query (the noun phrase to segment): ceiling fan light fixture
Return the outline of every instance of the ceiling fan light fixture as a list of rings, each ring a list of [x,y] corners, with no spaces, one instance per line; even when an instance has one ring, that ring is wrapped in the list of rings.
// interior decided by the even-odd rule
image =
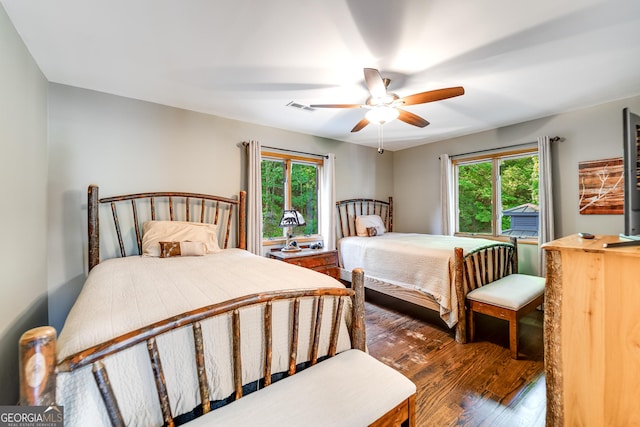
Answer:
[[[378,106],[371,109],[367,112],[365,116],[368,121],[372,123],[377,123],[381,125],[387,123],[396,119],[399,115],[399,111],[395,108],[382,105],[384,106]]]

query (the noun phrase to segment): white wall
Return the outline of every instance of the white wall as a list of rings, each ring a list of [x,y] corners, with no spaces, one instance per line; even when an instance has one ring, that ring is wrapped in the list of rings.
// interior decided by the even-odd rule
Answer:
[[[46,116],[47,96],[47,82],[6,15],[4,8],[0,5],[0,154],[0,234],[4,240],[0,247],[0,405],[12,405],[18,402],[18,341],[22,333],[29,328],[47,324],[46,242],[47,128]]]
[[[599,234],[617,234],[624,231],[622,215],[580,215],[578,192],[578,162],[623,156],[622,134],[622,109],[627,106],[633,111],[640,112],[640,96],[626,99],[484,132],[394,152],[394,225],[398,231],[414,231],[438,234],[442,231],[439,189],[439,154],[446,153],[452,155],[490,148],[495,148],[534,141],[541,135],[559,136],[565,139],[552,145],[555,219],[556,238],[583,231]],[[535,264],[535,254],[525,253],[522,259]],[[536,263],[531,269],[538,268]]]
[[[375,149],[280,130],[62,85],[50,84],[49,109],[49,142],[50,148],[48,205],[49,261],[48,281],[49,291],[49,318],[53,327],[60,328],[85,279],[86,271],[86,192],[89,184],[99,184],[101,196],[136,192],[169,190],[211,193],[232,197],[245,186],[244,154],[240,142],[252,139],[260,140],[263,145],[319,153],[334,152],[336,156],[337,198],[347,198],[358,196],[386,198],[392,191],[393,153],[377,154]]]

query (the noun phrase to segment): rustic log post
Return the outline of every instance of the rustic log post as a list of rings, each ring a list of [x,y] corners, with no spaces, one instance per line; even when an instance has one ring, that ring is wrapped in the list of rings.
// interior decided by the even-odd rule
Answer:
[[[54,328],[49,326],[30,329],[21,336],[19,343],[20,351],[19,359],[20,395],[19,405],[27,406],[47,406],[55,404],[56,376],[56,332]]]
[[[546,415],[546,425],[551,427],[564,425],[564,399],[562,365],[561,313],[562,301],[562,272],[561,253],[557,250],[546,250],[545,260],[546,270],[546,280],[544,300],[545,309],[544,322],[544,352],[547,400]]]
[[[364,299],[364,271],[360,268],[355,268],[352,273],[352,287],[355,292],[353,299],[352,339],[352,348],[365,351],[366,347],[365,313]]]
[[[454,273],[454,283],[456,294],[458,301],[458,320],[455,331],[455,339],[457,343],[463,344],[467,342],[466,307],[466,291],[464,283],[464,252],[462,248],[455,247],[454,252],[455,252]]]
[[[91,184],[88,189],[88,259],[88,269],[89,271],[99,263],[100,254],[99,247],[99,211],[98,186]]]
[[[518,272],[518,249],[517,238],[515,237],[511,237],[510,240],[514,247],[512,261],[512,270],[511,274],[517,274]]]

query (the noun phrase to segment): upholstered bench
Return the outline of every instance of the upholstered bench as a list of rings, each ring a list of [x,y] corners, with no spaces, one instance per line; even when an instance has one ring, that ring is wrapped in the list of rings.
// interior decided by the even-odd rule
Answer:
[[[494,317],[504,319],[509,322],[509,334],[511,358],[518,359],[518,345],[519,319],[529,313],[543,303],[545,284],[545,279],[541,277],[521,274],[512,274],[467,293],[468,308],[468,322],[469,338],[472,342],[475,336],[474,313],[480,313]]]
[[[408,418],[409,426],[415,426],[415,385],[400,373],[360,350],[348,350],[267,387],[249,394],[238,400],[189,422],[188,427],[221,426],[248,427],[259,426],[263,427],[326,426],[398,426]]]

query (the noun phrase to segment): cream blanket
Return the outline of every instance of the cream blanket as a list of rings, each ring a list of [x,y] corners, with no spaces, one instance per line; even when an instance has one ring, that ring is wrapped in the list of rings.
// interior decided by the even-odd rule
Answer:
[[[478,248],[493,245],[493,240],[436,235],[391,232],[380,236],[370,237],[344,237],[339,242],[340,261],[343,268],[350,271],[357,267],[363,268],[367,276],[385,282],[423,292],[433,297],[440,306],[440,316],[451,329],[458,322],[457,295],[454,288],[453,274],[454,270],[454,247],[462,247],[465,253]]]
[[[199,257],[154,258],[137,256],[104,261],[93,269],[67,319],[58,341],[58,361],[74,353],[154,322],[194,309],[249,294],[275,290],[326,287],[343,287],[340,283],[326,275],[278,261],[260,257],[240,249],[228,249],[221,252]],[[143,426],[163,424],[146,347],[144,343],[103,360],[126,424]],[[191,327],[186,327],[161,336],[157,340],[171,405],[174,416],[191,411],[200,403],[195,368],[195,356]],[[58,374],[57,402],[65,407],[65,426],[106,426],[110,424],[91,372],[90,366],[71,373]],[[202,321],[206,368],[212,400],[227,398],[233,391],[230,327],[230,316]],[[243,367],[243,378],[245,383],[262,378],[264,353],[262,349],[263,307],[241,311]],[[290,309],[286,302],[276,302],[273,307],[273,373],[284,371],[288,368]],[[299,332],[298,364],[309,359],[311,329],[302,327]],[[339,337],[338,352],[350,348],[350,340],[346,322],[343,318]],[[311,299],[301,302],[301,319],[312,315],[314,303]],[[323,328],[319,356],[328,353],[329,328]],[[326,300],[323,314],[330,319],[334,312],[334,301]],[[349,318],[351,309],[345,311],[344,318]]]

